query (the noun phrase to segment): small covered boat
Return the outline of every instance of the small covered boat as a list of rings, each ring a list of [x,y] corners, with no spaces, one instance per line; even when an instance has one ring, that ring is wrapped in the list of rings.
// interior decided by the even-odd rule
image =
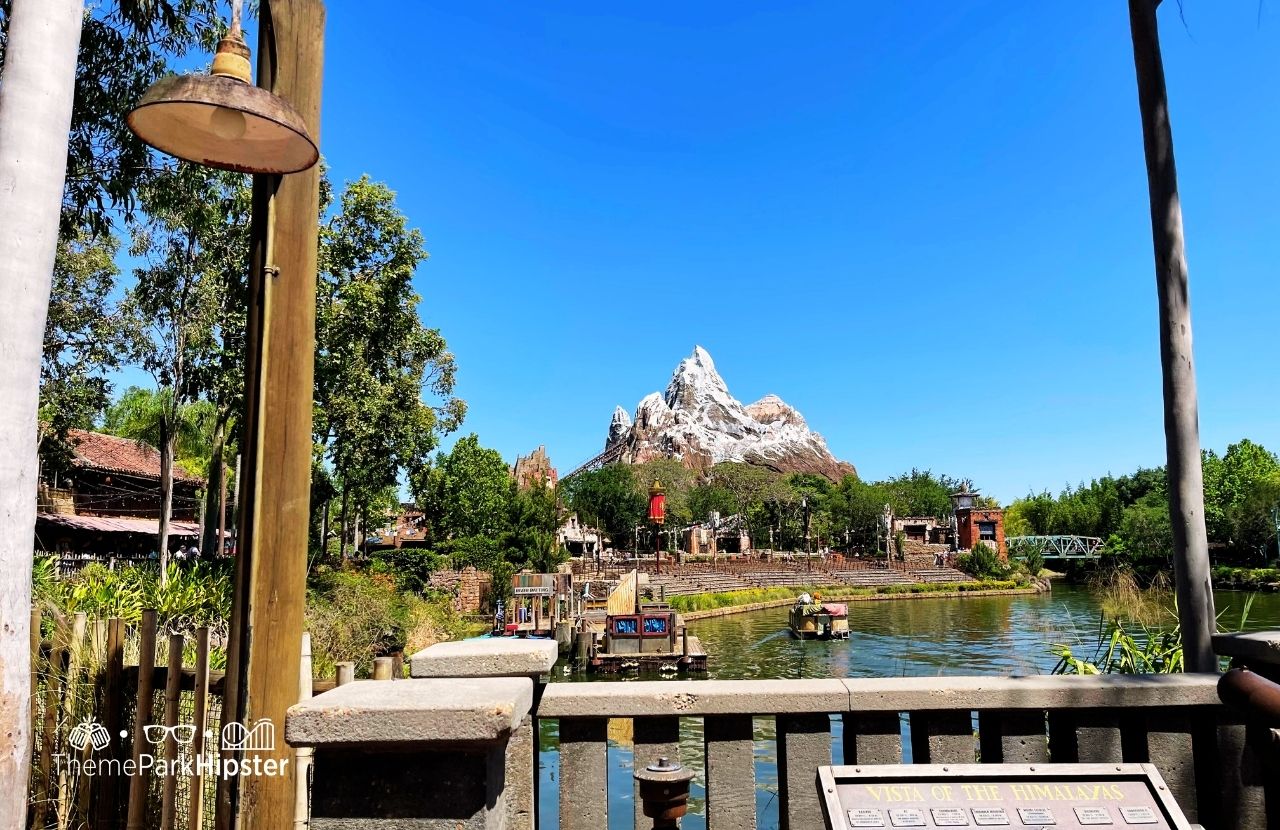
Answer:
[[[806,593],[800,596],[790,610],[789,617],[789,627],[792,635],[799,639],[848,639],[849,635],[847,604],[841,603],[824,603]]]

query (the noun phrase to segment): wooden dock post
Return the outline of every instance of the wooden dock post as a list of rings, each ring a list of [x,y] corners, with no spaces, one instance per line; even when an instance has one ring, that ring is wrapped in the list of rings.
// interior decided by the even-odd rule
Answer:
[[[191,750],[192,759],[198,762],[206,753],[205,736],[208,720],[209,672],[209,653],[210,635],[208,626],[202,626],[196,630],[196,656],[194,686],[193,725],[195,729]],[[204,813],[203,778],[201,765],[196,762],[189,784],[188,830],[202,830]]]
[[[164,723],[167,728],[164,741],[164,755],[166,762],[173,763],[178,759],[180,747],[173,730],[179,723],[181,686],[183,663],[184,637],[180,634],[174,634],[169,637],[165,695]],[[176,823],[176,799],[178,776],[170,774],[162,777],[161,820],[161,830],[174,830]]]

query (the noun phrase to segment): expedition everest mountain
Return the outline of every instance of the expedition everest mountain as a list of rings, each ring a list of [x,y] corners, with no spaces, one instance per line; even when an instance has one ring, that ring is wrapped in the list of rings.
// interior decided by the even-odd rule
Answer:
[[[603,456],[633,464],[663,457],[680,459],[689,468],[702,471],[721,461],[743,462],[785,473],[802,472],[822,475],[835,482],[856,471],[852,465],[834,458],[821,435],[810,430],[800,413],[772,394],[746,406],[733,397],[716,369],[709,353],[700,346],[679,364],[663,395],[655,391],[641,400],[632,419],[620,405],[614,411]]]

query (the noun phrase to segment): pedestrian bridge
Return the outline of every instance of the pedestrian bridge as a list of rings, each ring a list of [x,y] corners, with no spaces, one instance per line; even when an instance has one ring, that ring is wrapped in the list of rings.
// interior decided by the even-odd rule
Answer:
[[[1015,558],[1023,558],[1030,550],[1038,550],[1044,559],[1074,559],[1095,560],[1100,557],[1103,546],[1103,539],[1096,537],[1065,535],[1048,535],[1046,536],[1023,536],[1007,537],[1006,543],[1011,555]]]

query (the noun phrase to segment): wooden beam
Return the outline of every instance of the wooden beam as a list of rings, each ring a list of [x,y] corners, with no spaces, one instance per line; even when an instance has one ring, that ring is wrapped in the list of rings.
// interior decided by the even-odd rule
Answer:
[[[274,830],[293,825],[296,784],[293,752],[282,740],[287,707],[296,703],[305,605],[305,582],[309,513],[319,196],[319,166],[283,177],[255,176],[251,253],[243,476],[236,582],[227,681],[230,719],[249,725],[265,719],[275,725],[275,748],[253,754],[283,766],[285,775],[234,776],[218,795],[217,827]],[[293,104],[316,140],[319,135],[325,7],[320,0],[262,0],[259,19],[258,84]]]

